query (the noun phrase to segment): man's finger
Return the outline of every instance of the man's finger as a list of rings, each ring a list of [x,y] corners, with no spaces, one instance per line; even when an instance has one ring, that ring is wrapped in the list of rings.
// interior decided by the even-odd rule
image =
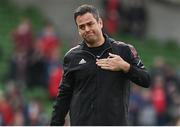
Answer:
[[[112,70],[111,67],[107,66],[109,67],[105,66],[107,67],[101,67],[101,69],[108,70]]]
[[[117,55],[110,53],[109,52],[109,56],[114,58],[114,57],[118,56]]]
[[[96,59],[96,61],[107,61],[106,57],[105,59]]]
[[[101,63],[107,63],[108,61],[108,59],[97,59],[96,62]]]
[[[108,66],[108,63],[106,62],[97,62],[95,63],[99,66]]]

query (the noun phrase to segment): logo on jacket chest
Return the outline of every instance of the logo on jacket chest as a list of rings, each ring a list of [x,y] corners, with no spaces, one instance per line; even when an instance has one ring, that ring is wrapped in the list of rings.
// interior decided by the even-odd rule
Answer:
[[[87,62],[83,59],[82,58],[79,62],[79,64],[85,64]]]

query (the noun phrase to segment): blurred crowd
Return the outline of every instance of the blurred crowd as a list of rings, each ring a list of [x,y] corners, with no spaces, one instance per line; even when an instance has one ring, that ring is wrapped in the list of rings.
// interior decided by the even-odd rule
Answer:
[[[0,126],[22,126],[26,125],[33,126],[38,126],[42,125],[47,126],[48,124],[49,119],[48,118],[48,114],[45,112],[40,98],[33,98],[29,100],[23,96],[23,94],[20,88],[12,81],[11,81],[6,84],[6,88],[5,91],[0,91]]]
[[[25,90],[38,87],[46,88],[48,92],[48,100],[54,100],[58,91],[58,86],[61,80],[63,72],[61,62],[61,52],[62,46],[60,38],[55,29],[55,26],[51,23],[46,23],[41,31],[37,33],[33,30],[32,22],[28,19],[23,19],[12,32],[11,36],[13,47],[13,53],[10,62],[10,69],[7,83],[4,91],[0,91],[0,125],[14,125],[18,126],[29,125],[48,125],[49,119],[48,114],[45,112],[40,98],[33,98],[29,100],[23,96],[24,89]],[[132,85],[130,97],[130,106],[129,113],[130,125],[146,125],[150,126],[157,125],[163,125],[167,126],[172,125],[180,125],[180,72],[165,62],[162,57],[156,57],[150,71],[152,79],[151,87],[148,89],[142,88],[136,85]],[[145,8],[144,0],[104,0],[103,3],[105,13],[103,17],[104,23],[104,30],[110,35],[125,33],[130,34],[139,38],[143,38],[145,33],[147,16]],[[65,124],[69,125],[68,120]]]
[[[145,1],[143,0],[103,0],[104,16],[103,14],[104,25],[104,29],[109,35],[113,35],[118,33],[125,34],[129,34],[138,38],[143,38],[146,30],[147,17]]]
[[[49,96],[50,98],[54,98],[56,96],[57,92],[57,86],[61,77],[62,73],[62,69],[60,59],[60,47],[61,45],[60,40],[57,34],[53,25],[53,24],[49,23],[45,24],[45,25],[42,31],[40,32],[35,36],[32,27],[30,20],[26,19],[24,19],[17,27],[12,33],[12,40],[14,47],[14,52],[12,58],[10,62],[11,63],[10,70],[9,78],[17,82],[22,87],[26,87],[30,88],[37,87],[37,85],[48,88]]]
[[[130,97],[130,112],[129,116],[130,116],[131,125],[135,125],[162,126],[169,126],[180,125],[180,84],[180,78],[178,74],[178,69],[177,71],[172,67],[168,64],[166,63],[162,57],[159,57],[155,58],[154,63],[151,69],[150,68],[150,72],[152,79],[151,86],[149,89],[145,89],[141,88],[136,85],[132,85],[132,91]]]
[[[60,56],[61,54],[61,45],[59,37],[57,33],[53,24],[49,22],[45,24],[43,30],[37,33],[33,32],[32,22],[26,18],[22,20],[12,32],[11,36],[13,48],[12,58],[10,60],[10,66],[7,83],[5,86],[5,91],[0,91],[0,125],[48,125],[48,118],[47,114],[43,110],[42,102],[40,98],[36,97],[29,100],[23,97],[25,91],[29,89],[38,88],[46,89],[48,93],[47,93],[49,98],[46,99],[53,100],[56,96],[58,91],[58,87],[63,73]]]

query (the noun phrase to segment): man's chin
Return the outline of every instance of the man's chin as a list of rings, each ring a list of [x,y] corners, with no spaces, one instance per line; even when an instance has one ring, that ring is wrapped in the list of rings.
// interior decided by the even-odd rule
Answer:
[[[87,38],[86,41],[90,43],[94,43],[95,41],[95,39],[91,38]]]
[[[97,39],[93,36],[88,36],[88,38],[87,36],[85,40],[86,40],[90,42],[95,42],[96,40]]]
[[[97,42],[93,39],[88,39],[90,38],[84,40],[86,40],[86,44],[87,43],[90,45],[95,45],[93,44]]]

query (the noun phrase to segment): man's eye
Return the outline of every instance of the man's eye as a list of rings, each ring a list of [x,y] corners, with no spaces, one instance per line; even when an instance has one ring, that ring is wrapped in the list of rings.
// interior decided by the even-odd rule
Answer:
[[[91,26],[95,23],[91,22],[86,25]]]
[[[79,26],[80,29],[84,30],[85,28],[84,24],[83,26]]]

